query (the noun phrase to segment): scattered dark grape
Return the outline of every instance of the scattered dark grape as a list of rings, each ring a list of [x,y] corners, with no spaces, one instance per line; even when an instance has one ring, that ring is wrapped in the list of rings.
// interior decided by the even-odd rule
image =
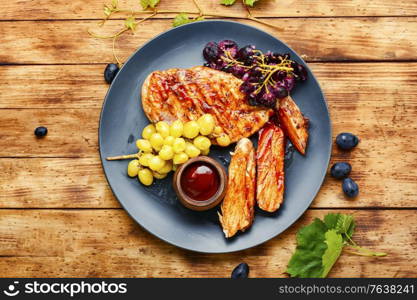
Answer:
[[[208,42],[203,50],[203,55],[205,59],[209,62],[212,62],[217,60],[218,58],[219,60],[219,48],[216,42],[210,42],[209,43]]]
[[[224,40],[220,42],[219,41],[218,47],[220,54],[220,55],[224,55],[225,51],[229,53],[231,57],[235,58],[238,52],[238,46],[236,42],[229,40]]]
[[[357,196],[359,192],[359,188],[356,182],[350,178],[348,177],[343,180],[342,185],[343,193],[344,191],[345,195],[351,198],[353,198]]]
[[[344,150],[349,150],[355,147],[356,147],[359,142],[359,140],[357,136],[351,133],[340,133],[336,138],[336,143],[338,146],[340,148]]]
[[[42,126],[38,127],[34,130],[34,133],[38,138],[46,136],[48,131],[46,127]]]
[[[235,267],[231,274],[231,278],[234,279],[248,278],[249,272],[249,267],[247,263],[240,263],[239,265]]]
[[[337,179],[339,179],[346,178],[350,173],[352,169],[351,165],[349,163],[345,162],[339,162],[332,165],[330,172],[331,176]]]
[[[113,80],[117,74],[119,70],[119,68],[117,64],[111,63],[107,65],[104,72],[104,78],[107,83],[111,84]]]

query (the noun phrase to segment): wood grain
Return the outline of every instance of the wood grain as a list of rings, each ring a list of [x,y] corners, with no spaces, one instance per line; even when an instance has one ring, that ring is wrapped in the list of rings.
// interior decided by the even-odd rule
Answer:
[[[362,106],[365,104],[375,109],[379,107],[389,107],[394,108],[385,113],[393,113],[393,122],[412,122],[417,103],[417,62],[396,62],[382,63],[309,63],[323,90],[329,104],[334,111],[334,117],[338,117],[336,112],[343,110],[341,118],[351,109],[362,109],[366,110],[370,109]],[[0,66],[0,75],[2,79],[0,86],[0,108],[90,108],[100,108],[108,87],[103,78],[105,64],[72,66],[68,65],[28,65]]]
[[[6,84],[0,86],[0,107],[28,107],[32,109],[0,109],[0,156],[22,157],[18,159],[0,159],[0,166],[7,171],[0,173],[0,207],[118,207],[105,181],[98,157],[97,132],[99,112],[106,87],[101,78],[103,66],[80,66],[75,74],[72,66],[1,66],[0,71]],[[330,64],[314,63],[310,64],[323,87],[332,116],[334,136],[343,131],[350,131],[360,135],[361,141],[358,148],[351,152],[343,152],[334,147],[331,161],[349,161],[353,166],[352,176],[362,188],[357,200],[347,200],[342,193],[339,181],[328,177],[313,206],[318,207],[416,207],[417,173],[415,166],[417,155],[412,146],[417,123],[415,116],[417,112],[417,63],[334,63]],[[34,127],[45,125],[50,129],[46,139],[36,139],[33,134]],[[24,158],[24,157],[85,157],[79,160],[60,158]],[[78,105],[92,108],[74,109]],[[51,108],[41,110],[31,108]]]
[[[251,268],[250,277],[283,277],[286,265],[295,247],[295,233],[302,225],[306,225],[315,217],[321,217],[330,211],[308,211],[296,224],[278,237],[260,246],[236,253],[216,255],[201,254],[183,250],[170,245],[150,235],[133,222],[123,210],[0,210],[0,263],[1,277],[143,277],[229,277],[234,266],[243,261],[247,262]],[[388,252],[388,257],[376,258],[360,257],[344,252],[329,275],[331,277],[415,277],[417,266],[415,259],[417,221],[414,212],[401,210],[357,211],[352,210],[345,213],[353,213],[358,227],[353,239],[359,244],[370,249]]]
[[[252,10],[254,16],[274,17],[308,17],[312,16],[316,17],[327,16],[391,16],[395,15],[408,16],[413,16],[417,15],[417,3],[413,1],[357,0],[321,0],[318,6],[316,2],[308,0],[292,0],[288,1],[268,0],[262,0]],[[1,20],[69,19],[90,19],[101,18],[103,15],[103,3],[110,3],[110,1],[100,0],[90,0],[86,2],[82,0],[64,1],[66,0],[56,0],[52,3],[48,0],[10,0],[3,3],[2,8]],[[235,5],[231,7],[225,7],[219,4],[220,0],[202,1],[198,1],[205,12],[214,12],[220,14],[244,14],[245,10],[239,2]],[[197,11],[191,0],[185,1],[161,1],[157,8],[163,10],[192,11]],[[120,0],[120,7],[130,10],[140,10],[141,8],[138,1],[126,0]],[[166,14],[160,16],[169,17]]]
[[[293,49],[310,61],[370,60],[415,60],[417,56],[417,40],[413,37],[417,36],[417,29],[414,25],[417,20],[415,17],[379,17],[377,18],[332,18],[320,19],[303,18],[291,19],[285,18],[267,20],[272,24],[283,28],[279,30],[263,25],[257,25],[257,27],[271,33],[290,45]],[[23,21],[21,22],[2,22],[0,29],[2,40],[0,44],[0,64],[23,64],[102,63],[112,61],[111,40],[103,40],[93,39],[86,31],[96,26],[97,21]],[[155,20],[141,24],[136,35],[129,34],[123,35],[120,39],[118,53],[121,58],[125,59],[137,48],[151,38],[171,27],[171,20]],[[94,29],[104,35],[112,35],[123,27],[123,21],[109,21],[107,25],[100,29]],[[242,23],[252,23],[247,20]]]

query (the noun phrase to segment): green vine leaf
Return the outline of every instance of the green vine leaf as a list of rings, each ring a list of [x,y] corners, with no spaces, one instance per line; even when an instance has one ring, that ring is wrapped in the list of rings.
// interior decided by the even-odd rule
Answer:
[[[107,6],[104,6],[104,14],[107,18],[108,17],[112,14],[112,9]]]
[[[237,0],[221,0],[220,4],[227,6],[229,6],[233,5],[236,1]]]
[[[343,240],[342,235],[335,230],[328,230],[325,234],[325,243],[327,244],[327,248],[323,255],[322,259],[322,263],[324,268],[321,277],[324,278],[326,277],[334,264],[337,260],[341,254],[343,247]]]
[[[287,272],[291,277],[312,278],[318,278],[322,276],[324,269],[322,262],[322,258],[327,248],[326,239],[325,235],[327,228],[324,222],[317,218],[311,223],[311,224],[300,229],[297,234],[297,246],[295,252],[288,263]]]
[[[133,32],[135,31],[137,24],[134,17],[132,16],[128,16],[130,17],[126,18],[125,23],[125,27],[129,29]]]
[[[174,18],[173,23],[173,27],[175,27],[190,23],[198,21],[204,20],[204,17],[200,16],[196,18],[191,18],[185,13],[180,13]]]
[[[244,0],[245,5],[247,5],[253,7],[255,3],[256,2],[259,0]]]
[[[118,6],[118,0],[112,0],[112,7],[116,9]]]
[[[140,0],[140,3],[143,9],[144,10],[145,10],[149,7],[154,8],[159,4],[160,0]]]

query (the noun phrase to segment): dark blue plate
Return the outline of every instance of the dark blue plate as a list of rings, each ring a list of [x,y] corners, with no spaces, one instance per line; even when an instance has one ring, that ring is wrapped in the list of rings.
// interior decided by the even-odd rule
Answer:
[[[289,52],[294,60],[306,64],[297,54],[285,44],[276,38],[256,28],[235,22],[223,21],[202,21],[174,28],[156,37],[135,52],[125,64],[114,80],[105,99],[100,120],[99,135],[100,154],[107,179],[116,197],[132,218],[152,234],[176,246],[195,251],[211,253],[222,253],[236,251],[256,246],[280,234],[298,219],[310,205],[320,188],[328,166],[331,150],[331,125],[326,102],[316,79],[308,68],[308,81],[299,84],[293,91],[292,96],[303,112],[311,121],[310,136],[306,156],[295,153],[286,166],[286,188],[284,204],[276,214],[269,214],[256,210],[253,227],[229,240],[224,238],[216,213],[218,208],[205,212],[196,212],[187,209],[180,204],[171,185],[172,175],[163,180],[158,180],[150,187],[145,187],[136,180],[128,177],[126,173],[128,161],[106,161],[104,157],[137,152],[135,140],[139,138],[143,127],[149,123],[142,110],[140,92],[142,84],[147,75],[153,71],[171,68],[187,68],[203,64],[202,50],[207,42],[228,39],[234,40],[241,46],[253,44],[263,51]],[[233,147],[213,149],[210,155],[227,166],[230,159],[229,153]]]

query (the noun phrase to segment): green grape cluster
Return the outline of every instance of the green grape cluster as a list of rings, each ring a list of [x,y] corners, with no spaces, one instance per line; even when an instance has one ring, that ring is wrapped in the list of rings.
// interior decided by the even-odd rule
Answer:
[[[210,138],[215,138],[217,143],[221,146],[227,146],[231,143],[228,135],[224,133],[221,127],[216,126],[214,117],[210,114],[205,114],[195,121],[184,122],[177,120],[169,124],[163,120],[155,124],[150,124],[145,127],[142,132],[142,138],[136,141],[136,145],[139,150],[138,158],[129,162],[127,172],[130,177],[137,177],[141,183],[147,186],[151,185],[155,179],[162,179],[166,177],[170,171],[176,170],[177,166],[186,162],[191,158],[201,155],[209,155],[211,144]]]

